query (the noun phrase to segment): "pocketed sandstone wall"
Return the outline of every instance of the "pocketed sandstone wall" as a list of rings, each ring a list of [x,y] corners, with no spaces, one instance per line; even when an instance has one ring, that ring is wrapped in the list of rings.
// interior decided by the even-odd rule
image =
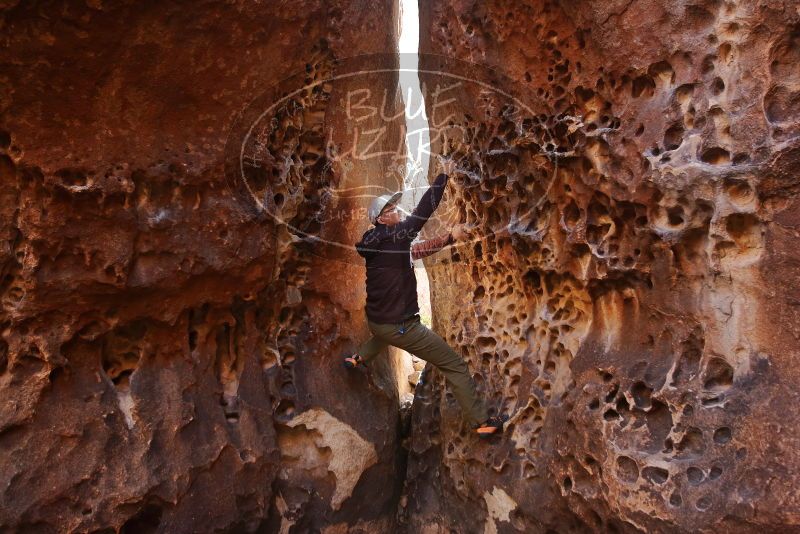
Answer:
[[[506,109],[496,97],[465,85],[448,107],[429,112],[454,113],[452,145],[437,147],[454,154],[466,170],[445,195],[461,221],[473,226],[479,237],[430,267],[434,325],[468,360],[483,393],[496,411],[511,415],[504,437],[489,445],[470,435],[440,377],[417,390],[404,516],[409,532],[759,531],[800,529],[798,418],[797,252],[800,17],[795,2],[677,1],[611,2],[482,2],[465,0],[427,2],[421,11],[422,50],[497,69],[495,86],[520,85],[533,112]],[[433,72],[447,63],[433,56],[425,61]],[[441,76],[429,72],[424,78],[432,88]]]
[[[5,2],[0,11],[0,129],[2,338],[0,352],[0,530],[24,532],[88,531],[181,532],[296,528],[303,531],[329,525],[383,528],[393,521],[398,479],[395,442],[398,417],[396,392],[344,374],[338,355],[364,338],[363,268],[349,257],[323,256],[289,229],[302,224],[311,232],[360,235],[364,221],[349,220],[308,227],[324,208],[320,192],[341,180],[341,170],[325,164],[326,131],[336,125],[346,83],[318,83],[335,72],[338,59],[359,53],[394,52],[396,16],[392,1],[348,2]],[[285,195],[279,217],[254,210],[226,171],[224,154],[240,112],[276,83],[297,74],[310,88],[275,112],[283,122],[263,149],[275,156],[261,168],[270,176],[262,186]],[[373,159],[350,171],[356,178],[381,171],[387,162]],[[401,132],[390,128],[383,143],[394,146]],[[395,88],[396,78],[375,79],[376,87]]]

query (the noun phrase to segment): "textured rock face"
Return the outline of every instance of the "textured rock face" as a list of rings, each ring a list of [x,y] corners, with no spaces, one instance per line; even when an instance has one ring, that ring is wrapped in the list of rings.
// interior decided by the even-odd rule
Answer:
[[[496,410],[511,415],[505,438],[489,445],[470,436],[450,395],[442,392],[441,376],[417,390],[404,517],[410,532],[743,531],[800,529],[797,387],[798,375],[798,176],[800,103],[800,15],[794,1],[490,2],[459,0],[424,3],[421,16],[422,50],[491,66],[526,87],[534,113],[504,108],[493,97],[465,85],[446,110],[429,109],[434,124],[437,113],[453,113],[452,151],[472,173],[449,189],[451,204],[481,237],[430,270],[434,325],[468,358],[480,388]],[[439,76],[429,72],[423,80],[433,87]],[[426,67],[440,67],[438,58],[427,58]]]
[[[218,2],[126,4],[122,2],[4,3],[0,68],[0,240],[0,528],[11,531],[155,531],[390,532],[404,463],[398,452],[397,368],[345,376],[336,357],[364,337],[362,268],[350,252],[309,243],[304,232],[351,244],[364,228],[363,219],[337,217],[360,205],[357,197],[339,197],[331,208],[331,189],[354,189],[368,181],[391,187],[392,157],[346,157],[354,132],[387,127],[385,136],[361,139],[361,149],[396,153],[401,131],[391,97],[377,120],[373,100],[348,107],[349,97],[365,85],[337,78],[341,57],[394,50],[396,9],[389,0],[350,2]],[[478,442],[462,424],[458,408],[434,372],[417,388],[406,490],[400,515],[409,532],[729,531],[800,530],[798,416],[798,179],[800,100],[800,14],[791,0],[642,2],[433,1],[422,4],[422,50],[498,68],[496,76],[480,68],[428,56],[421,65],[479,78],[494,88],[466,83],[441,108],[428,98],[431,123],[453,133],[435,147],[457,155],[465,172],[452,179],[442,212],[474,226],[476,238],[430,269],[435,327],[466,356],[493,410],[511,415],[506,435],[494,443]],[[375,74],[368,89],[394,91],[396,78]],[[280,101],[256,130],[260,135],[246,136],[270,104]],[[268,87],[290,75],[299,86]],[[237,168],[238,147],[254,158]],[[430,88],[447,76],[424,74]],[[509,107],[509,93],[528,104]]]
[[[394,50],[396,14],[391,1],[130,3],[128,2],[5,3],[1,11],[0,126],[2,340],[0,344],[0,530],[27,532],[119,530],[126,532],[191,532],[239,529],[310,531],[331,524],[335,530],[383,528],[392,521],[399,483],[395,443],[398,418],[396,391],[369,386],[363,377],[345,377],[337,356],[364,337],[362,266],[317,255],[288,229],[289,212],[306,221],[320,209],[319,187],[339,177],[325,166],[323,132],[345,86],[334,81],[301,94],[275,112],[285,121],[266,147],[277,159],[266,165],[272,191],[285,193],[283,224],[256,212],[233,193],[241,185],[227,181],[222,157],[238,113],[272,84],[297,72],[311,85],[329,76],[341,56]],[[364,221],[350,220],[323,231],[355,234]],[[380,160],[361,164],[361,174],[383,166]],[[385,77],[374,84],[392,88],[397,81]],[[347,461],[355,453],[363,453],[360,463]]]

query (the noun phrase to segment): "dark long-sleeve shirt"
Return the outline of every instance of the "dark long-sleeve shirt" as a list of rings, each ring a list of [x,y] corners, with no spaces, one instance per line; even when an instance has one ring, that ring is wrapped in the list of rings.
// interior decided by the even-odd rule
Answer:
[[[374,228],[368,229],[356,245],[356,250],[366,261],[367,272],[366,285],[367,292],[366,313],[369,320],[376,323],[398,323],[419,312],[416,280],[411,259],[411,244],[441,201],[448,178],[446,174],[440,174],[408,217],[396,225],[390,226],[378,223]],[[425,255],[426,250],[419,249],[420,257]]]

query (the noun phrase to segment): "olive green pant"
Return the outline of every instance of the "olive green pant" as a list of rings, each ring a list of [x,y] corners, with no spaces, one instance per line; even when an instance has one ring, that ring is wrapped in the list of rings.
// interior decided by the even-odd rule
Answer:
[[[474,425],[484,422],[488,416],[486,406],[477,395],[475,386],[467,365],[461,356],[457,353],[436,333],[421,324],[419,315],[402,323],[392,323],[384,324],[367,321],[373,336],[358,348],[357,353],[363,361],[368,362],[389,345],[402,349],[434,365],[445,377],[468,422]]]

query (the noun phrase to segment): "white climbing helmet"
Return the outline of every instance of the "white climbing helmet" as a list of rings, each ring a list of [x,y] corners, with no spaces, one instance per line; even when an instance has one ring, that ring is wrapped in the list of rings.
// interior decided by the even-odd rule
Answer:
[[[368,216],[371,223],[376,224],[378,218],[388,205],[397,203],[402,196],[403,192],[399,191],[393,194],[387,194],[376,197],[371,201],[368,211]]]

